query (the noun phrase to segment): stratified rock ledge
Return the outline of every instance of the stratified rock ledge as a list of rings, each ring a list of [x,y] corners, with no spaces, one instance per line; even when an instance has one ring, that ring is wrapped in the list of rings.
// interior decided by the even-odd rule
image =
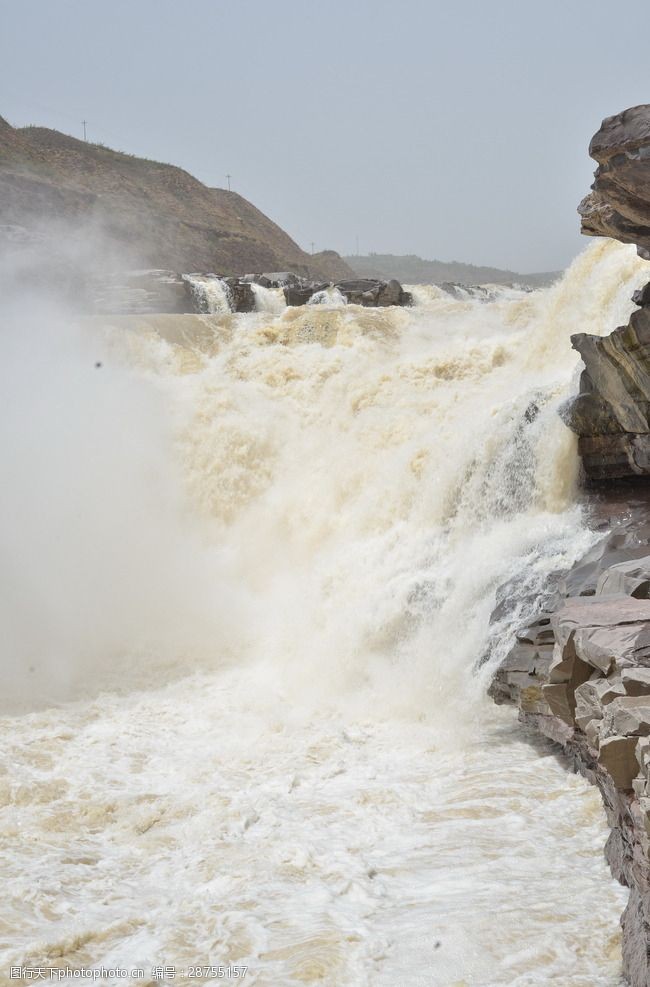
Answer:
[[[584,198],[579,207],[582,223],[582,232],[588,235],[611,237],[625,243],[636,244],[640,256],[650,260],[650,105],[642,104],[606,118],[590,142],[589,155],[598,162],[591,193]]]
[[[583,358],[586,369],[581,378],[580,393],[565,409],[565,421],[579,436],[579,450],[587,478],[596,481],[609,481],[624,477],[650,476],[650,291],[650,282],[632,299],[641,309],[633,314],[628,325],[617,328],[605,339],[582,332],[572,337],[573,344]],[[591,191],[580,204],[581,230],[585,235],[610,237],[627,244],[635,244],[640,257],[650,260],[650,104],[632,107],[605,119],[590,143],[589,153],[598,163]]]
[[[582,332],[571,336],[572,343],[583,359],[586,368],[581,375],[579,394],[568,402],[561,413],[564,421],[579,436],[578,449],[586,475],[591,480],[599,481],[650,475],[650,309],[644,301],[650,292],[645,288],[634,297],[643,304],[631,317],[628,325],[620,327],[604,338]]]
[[[515,644],[496,673],[489,691],[496,703],[516,705],[522,722],[560,745],[572,759],[576,769],[600,790],[611,832],[604,853],[615,878],[630,889],[629,901],[621,919],[624,975],[633,987],[647,987],[650,983],[650,525],[637,519],[618,524],[550,588],[546,606],[517,631]]]

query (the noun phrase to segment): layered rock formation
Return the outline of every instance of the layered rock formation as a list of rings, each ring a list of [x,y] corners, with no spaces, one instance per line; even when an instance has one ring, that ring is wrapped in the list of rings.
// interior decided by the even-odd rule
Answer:
[[[633,107],[605,119],[590,143],[589,153],[598,163],[591,193],[584,198],[579,207],[582,223],[582,232],[588,235],[611,237],[625,243],[636,244],[640,255],[650,260],[650,105],[645,104]]]
[[[587,477],[596,480],[608,480],[623,477],[650,474],[650,308],[645,305],[631,316],[629,325],[615,329],[609,336],[599,337],[585,333],[576,334],[571,337],[574,348],[582,355],[585,366],[580,382],[580,391],[577,397],[570,400],[563,410],[565,423],[579,435],[579,451]],[[648,293],[644,290],[637,299],[644,302]]]
[[[650,524],[634,520],[617,526],[552,587],[545,607],[516,632],[516,641],[489,689],[496,702],[517,705],[521,720],[563,747],[583,775],[600,790],[611,831],[605,850],[613,875],[630,890],[629,902],[622,917],[624,973],[633,987],[646,987],[650,982]]]
[[[597,481],[650,475],[650,283],[633,298],[640,307],[632,316],[628,325],[618,328],[607,337],[600,338],[584,333],[573,335],[572,341],[585,363],[578,397],[564,409],[565,422],[579,435],[579,450],[587,477]],[[598,163],[591,192],[579,206],[583,234],[613,237],[625,243],[635,243],[642,258],[650,259],[650,105],[639,105],[606,119],[590,143],[590,154]]]

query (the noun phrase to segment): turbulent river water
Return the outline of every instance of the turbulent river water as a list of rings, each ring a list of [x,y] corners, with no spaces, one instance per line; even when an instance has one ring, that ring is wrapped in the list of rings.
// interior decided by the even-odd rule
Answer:
[[[610,878],[602,854],[606,826],[597,795],[547,748],[523,738],[510,711],[495,708],[485,695],[490,669],[509,646],[507,625],[488,627],[497,587],[513,577],[528,595],[593,541],[575,499],[575,444],[556,413],[579,373],[568,336],[575,331],[607,332],[628,317],[632,290],[648,278],[631,248],[600,242],[578,258],[562,282],[545,291],[497,290],[495,300],[455,299],[436,288],[415,287],[412,309],[362,309],[333,302],[285,311],[274,294],[258,292],[258,313],[104,319],[78,325],[63,313],[37,311],[6,341],[0,375],[9,400],[0,433],[10,468],[1,492],[3,553],[11,568],[2,600],[4,679],[0,777],[0,977],[8,979],[10,966],[143,968],[168,964],[168,983],[211,982],[215,974],[190,967],[244,965],[247,985],[352,987],[551,984],[612,987],[620,982],[618,920],[626,895]]]

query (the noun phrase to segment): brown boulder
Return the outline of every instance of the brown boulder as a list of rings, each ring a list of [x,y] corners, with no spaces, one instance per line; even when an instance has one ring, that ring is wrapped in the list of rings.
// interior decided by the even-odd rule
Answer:
[[[618,789],[627,790],[632,788],[632,783],[639,770],[639,766],[635,755],[636,743],[636,737],[616,736],[601,740],[598,755],[598,763],[606,769]]]

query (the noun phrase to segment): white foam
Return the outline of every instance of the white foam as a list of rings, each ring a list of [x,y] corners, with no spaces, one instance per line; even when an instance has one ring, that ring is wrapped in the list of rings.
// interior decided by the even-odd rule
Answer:
[[[347,305],[347,298],[336,286],[331,286],[314,293],[307,302],[308,305],[322,305],[332,307],[341,307]]]
[[[629,315],[631,291],[648,277],[632,249],[599,242],[578,259],[563,282],[548,290],[482,303],[432,295],[411,310],[310,307],[242,317],[246,332],[230,331],[177,333],[178,343],[163,343],[152,332],[110,334],[114,371],[153,389],[174,425],[176,454],[192,515],[188,540],[167,511],[147,576],[166,604],[159,625],[146,607],[123,621],[117,608],[111,628],[112,666],[96,668],[91,619],[73,643],[86,657],[85,699],[3,720],[0,826],[12,849],[6,858],[0,920],[16,932],[0,960],[8,963],[246,963],[256,984],[392,985],[609,985],[619,982],[617,925],[625,894],[608,876],[602,856],[605,825],[597,794],[543,750],[541,756],[521,739],[509,711],[496,710],[484,696],[487,672],[471,673],[485,646],[496,586],[515,575],[533,592],[549,572],[571,562],[592,540],[574,503],[575,442],[555,414],[579,367],[568,337],[576,331],[606,332]],[[99,551],[88,548],[87,572],[106,566],[116,581],[129,571],[129,550],[148,552],[145,542],[126,537],[115,560],[109,555],[111,487],[93,485]],[[156,416],[132,424],[146,471]],[[164,575],[175,574],[178,558],[184,559],[176,615]],[[89,577],[83,612],[102,612]],[[78,396],[80,423],[94,399],[91,391]],[[77,484],[89,466],[81,456],[69,474]],[[102,417],[102,441],[112,448],[110,429],[110,414]],[[508,641],[497,638],[490,653],[495,662]],[[44,558],[44,587],[54,579]]]
[[[268,288],[252,282],[251,287],[255,297],[255,311],[268,313],[276,315],[281,313],[286,306],[283,288]]]
[[[225,281],[215,275],[188,274],[183,276],[189,285],[190,289],[196,300],[198,311],[210,314],[218,314],[228,312],[232,310],[229,287]]]

